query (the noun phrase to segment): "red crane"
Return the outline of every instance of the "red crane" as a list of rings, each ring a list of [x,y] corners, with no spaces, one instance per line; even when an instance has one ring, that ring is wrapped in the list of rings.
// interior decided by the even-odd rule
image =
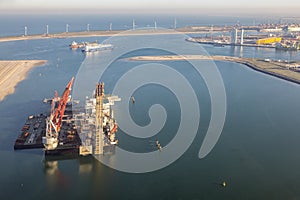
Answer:
[[[115,123],[113,129],[112,127],[111,132],[112,134],[116,132],[118,127],[117,123]]]
[[[74,79],[74,77],[72,77],[72,78],[68,84],[67,85],[59,101],[58,107],[54,110],[53,109],[53,113],[51,113],[52,122],[56,127],[56,131],[59,132],[60,130],[61,125],[63,116],[64,114],[68,99],[68,98],[70,94]]]

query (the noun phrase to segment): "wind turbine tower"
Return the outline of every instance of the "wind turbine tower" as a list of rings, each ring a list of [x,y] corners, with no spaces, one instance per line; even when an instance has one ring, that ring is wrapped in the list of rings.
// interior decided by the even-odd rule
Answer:
[[[135,21],[133,18],[132,25],[132,29],[135,30],[135,25],[136,27]]]
[[[49,33],[49,27],[50,26],[46,25],[46,35],[50,34]]]
[[[24,29],[24,36],[27,36],[27,26],[25,26]]]
[[[69,24],[66,24],[66,33],[70,32],[69,31]]]

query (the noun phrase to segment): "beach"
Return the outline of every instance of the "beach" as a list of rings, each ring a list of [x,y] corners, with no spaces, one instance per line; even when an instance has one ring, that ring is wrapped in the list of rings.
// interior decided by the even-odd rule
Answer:
[[[197,30],[195,30],[186,28],[183,28],[179,29],[175,29],[177,30],[169,29],[146,29],[128,30],[124,30],[102,31],[93,31],[71,32],[65,32],[61,33],[45,34],[15,36],[1,37],[0,38],[0,42],[18,41],[21,40],[36,40],[40,39],[59,38],[70,38],[81,37],[112,36],[118,36],[139,35],[152,35],[173,34],[179,34],[202,33],[206,33],[209,31],[205,29]]]
[[[1,61],[0,62],[0,101],[1,101],[8,95],[14,93],[15,88],[18,83],[25,79],[28,73],[33,67],[38,66],[44,65],[47,61],[43,60],[15,60],[13,61],[3,60]]]
[[[300,63],[299,61],[290,63],[276,60],[264,59],[244,58],[240,57],[222,56],[191,55],[163,55],[159,56],[139,56],[127,58],[125,59],[132,61],[167,61],[190,60],[203,60],[224,61],[233,62],[243,64],[257,71],[267,74],[289,81],[300,84],[300,74],[298,70]]]

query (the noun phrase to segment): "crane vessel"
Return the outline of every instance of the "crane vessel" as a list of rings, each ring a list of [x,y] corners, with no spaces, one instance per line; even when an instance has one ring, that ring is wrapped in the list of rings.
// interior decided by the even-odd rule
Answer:
[[[34,148],[43,148],[46,155],[51,155],[55,156],[60,155],[70,155],[74,156],[96,154],[103,154],[107,152],[111,152],[118,143],[116,136],[118,126],[113,117],[113,111],[111,106],[114,105],[114,101],[121,101],[118,97],[104,94],[104,83],[98,83],[94,94],[91,98],[87,98],[85,103],[84,110],[79,110],[74,113],[70,101],[70,94],[74,80],[74,76],[67,85],[61,97],[58,97],[57,91],[51,101],[51,109],[49,115],[42,114],[29,116],[21,130],[19,135],[15,142],[14,150]]]

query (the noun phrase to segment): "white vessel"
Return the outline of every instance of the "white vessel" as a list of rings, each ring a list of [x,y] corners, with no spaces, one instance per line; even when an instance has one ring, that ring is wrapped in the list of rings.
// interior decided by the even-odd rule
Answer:
[[[92,154],[97,155],[111,152],[111,150],[114,146],[118,144],[118,140],[116,138],[116,134],[118,126],[114,118],[112,107],[115,101],[119,101],[121,100],[118,96],[104,95],[104,85],[105,84],[101,83],[97,85],[96,90],[94,96],[91,98],[87,97],[84,107],[84,111],[80,111],[73,115],[75,125],[82,142],[79,152],[80,155],[87,155]]]
[[[109,50],[113,48],[113,45],[111,44],[99,44],[96,42],[92,43],[86,43],[86,44],[82,49],[83,52],[91,52],[105,50]]]

